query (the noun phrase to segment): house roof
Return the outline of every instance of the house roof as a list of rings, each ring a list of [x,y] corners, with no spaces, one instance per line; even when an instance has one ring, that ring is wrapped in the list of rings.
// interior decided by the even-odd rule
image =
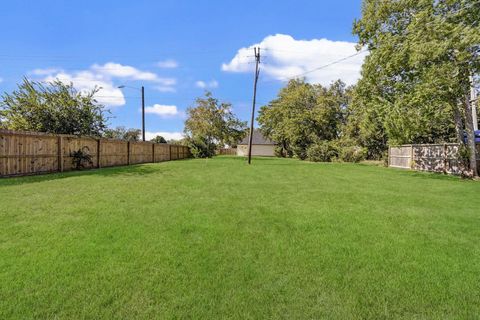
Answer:
[[[254,129],[253,134],[252,141],[252,145],[275,145],[275,143],[262,135],[262,134],[258,129]],[[247,134],[245,138],[238,144],[240,145],[248,145],[249,141],[249,134]]]

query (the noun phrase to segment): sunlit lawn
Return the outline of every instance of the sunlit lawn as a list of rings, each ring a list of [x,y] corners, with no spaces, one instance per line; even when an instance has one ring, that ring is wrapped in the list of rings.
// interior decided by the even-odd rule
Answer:
[[[208,160],[190,160],[42,176],[0,180],[0,319],[147,318],[167,319],[172,318],[213,319],[217,318],[254,319],[380,319],[474,319],[480,317],[480,183],[432,174],[422,174],[364,165],[340,164],[320,164],[281,159],[255,159],[250,167],[241,158],[222,157]]]

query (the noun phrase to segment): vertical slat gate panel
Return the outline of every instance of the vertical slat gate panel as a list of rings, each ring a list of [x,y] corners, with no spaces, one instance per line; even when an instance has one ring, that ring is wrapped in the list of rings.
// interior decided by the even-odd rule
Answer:
[[[393,147],[389,147],[389,166],[399,168],[408,168],[420,171],[425,171],[454,174],[461,174],[465,169],[463,162],[460,158],[459,152],[460,150],[460,145],[453,143],[446,143],[444,144],[431,144],[413,145]],[[480,158],[477,154],[477,161],[480,165]],[[477,150],[480,151],[480,144],[477,145]],[[407,150],[411,150],[407,156]],[[406,159],[412,159],[409,161]]]

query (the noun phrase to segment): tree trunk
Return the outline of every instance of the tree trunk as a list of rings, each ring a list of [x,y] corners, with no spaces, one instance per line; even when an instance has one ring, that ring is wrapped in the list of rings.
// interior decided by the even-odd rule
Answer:
[[[463,126],[463,122],[460,107],[461,109],[461,103],[456,105],[455,105],[453,109],[454,116],[455,128],[457,142],[463,144],[464,142]]]
[[[467,147],[469,151],[470,155],[470,168],[472,171],[474,177],[478,176],[476,156],[476,148],[474,128],[473,121],[472,111],[472,107],[469,93],[465,97],[465,126],[467,137]]]

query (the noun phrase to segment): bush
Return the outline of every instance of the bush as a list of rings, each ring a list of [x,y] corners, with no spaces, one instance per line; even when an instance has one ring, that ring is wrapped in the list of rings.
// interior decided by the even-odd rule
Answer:
[[[187,142],[187,144],[190,148],[191,153],[193,157],[198,158],[209,158],[215,156],[216,146],[214,143],[210,142],[206,139],[201,137],[196,137],[198,138],[189,138]]]
[[[359,146],[345,146],[343,147],[338,149],[338,157],[340,161],[356,163],[366,159],[367,150],[366,149]]]
[[[460,144],[458,151],[458,157],[460,162],[461,172],[460,174],[462,178],[466,179],[470,179],[474,177],[473,171],[470,167],[470,158],[471,152],[469,148],[464,144]]]
[[[320,141],[313,144],[307,149],[307,160],[315,162],[330,162],[335,159],[338,155],[337,151],[332,142],[326,141]]]
[[[72,161],[73,166],[74,165],[75,169],[79,170],[85,168],[86,165],[93,165],[92,156],[90,155],[90,151],[88,147],[84,145],[84,147],[78,150],[71,153]]]
[[[282,145],[278,144],[279,145],[275,145],[274,149],[274,153],[276,157],[281,157],[286,158],[286,157],[290,158],[293,157],[293,152],[287,148]]]

